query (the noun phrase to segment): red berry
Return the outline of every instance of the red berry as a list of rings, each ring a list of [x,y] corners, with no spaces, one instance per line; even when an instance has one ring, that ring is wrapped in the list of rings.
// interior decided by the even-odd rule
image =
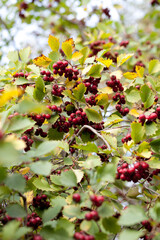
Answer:
[[[76,193],[72,195],[74,196],[72,197],[75,202],[79,203],[81,199],[81,198],[80,194]]]

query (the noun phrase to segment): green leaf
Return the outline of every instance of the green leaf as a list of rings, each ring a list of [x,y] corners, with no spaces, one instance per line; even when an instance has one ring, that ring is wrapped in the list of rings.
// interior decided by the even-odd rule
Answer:
[[[55,51],[51,51],[53,52],[50,52],[48,56],[53,62],[54,63],[58,61],[60,57],[60,53]]]
[[[145,211],[142,207],[137,205],[138,206],[134,205],[132,205],[128,206],[125,210],[124,209],[120,217],[118,222],[120,223],[118,224],[125,226],[129,226],[139,223],[144,220],[147,220],[147,217]]]
[[[55,190],[51,188],[49,184],[46,180],[37,178],[37,180],[36,178],[33,182],[34,186],[43,191],[53,191]]]
[[[135,231],[137,230],[124,229],[120,234],[119,240],[125,240],[123,239],[134,240],[139,240],[140,237],[144,236],[145,232],[143,230]]]
[[[61,132],[57,131],[57,129],[50,128],[48,131],[48,139],[51,140],[62,140],[64,135],[64,132]],[[58,115],[57,117],[59,117]]]
[[[35,86],[33,93],[33,96],[35,100],[40,101],[44,98],[45,94],[45,85],[43,80],[40,76],[39,78],[37,78]]]
[[[92,169],[98,166],[101,166],[102,164],[102,163],[99,156],[97,156],[91,155],[93,156],[90,156],[83,162],[79,164],[81,166],[85,168],[86,169]]]
[[[55,37],[51,35],[49,35],[48,42],[49,45],[52,50],[53,51],[58,52],[60,43],[58,38]]]
[[[85,108],[85,112],[87,116],[88,120],[96,123],[100,123],[102,120],[102,115],[95,110],[91,108],[87,108],[86,110]]]
[[[98,152],[98,148],[95,143],[87,142],[89,143],[85,144],[72,145],[72,147],[82,150],[86,151],[93,152],[97,153]]]
[[[12,204],[10,205],[9,205],[6,207],[6,211],[9,216],[15,218],[20,217],[22,218],[26,216],[27,214],[23,207],[18,204]]]
[[[63,213],[64,216],[71,218],[76,217],[80,219],[83,219],[84,215],[84,213],[82,213],[80,206],[70,205],[66,205],[68,206],[64,206]]]
[[[82,66],[84,64],[87,57],[89,53],[90,49],[87,47],[85,47],[81,49],[80,52],[81,52],[83,56],[80,60],[79,58],[79,62]]]
[[[103,93],[101,94],[100,94],[95,98],[96,102],[96,104],[100,106],[104,106],[108,104],[108,94]]]
[[[159,154],[160,154],[160,138],[155,140],[154,140],[150,142],[151,147],[153,150],[155,152]]]
[[[84,102],[85,100],[84,95],[86,91],[86,88],[84,84],[82,83],[80,83],[77,87],[73,89],[73,91],[75,99],[78,99],[76,100]]]
[[[8,56],[8,59],[12,62],[20,61],[19,60],[18,52],[16,51],[10,51],[7,56]]]
[[[149,74],[153,74],[159,72],[160,70],[160,63],[158,59],[154,59],[150,61],[149,64],[149,70],[148,68]]]
[[[139,101],[140,99],[140,94],[138,90],[132,90],[128,93],[127,93],[126,97],[128,102],[134,103]]]
[[[2,142],[0,145],[0,164],[1,164],[5,167],[10,167],[12,166],[21,164],[22,160],[20,158],[19,152],[17,151],[12,143],[8,142]]]
[[[151,136],[155,134],[158,129],[156,123],[154,122],[150,122],[152,123],[149,123],[145,124],[147,123],[144,124],[145,130],[145,132],[147,136]]]
[[[156,202],[154,206],[149,209],[149,214],[152,219],[158,222],[159,222],[160,216],[160,202]]]
[[[6,178],[7,174],[7,168],[5,168],[1,166],[0,167],[0,183]]]
[[[96,64],[92,65],[92,66],[88,72],[87,75],[91,76],[92,77],[97,78],[101,77],[100,73],[101,73],[104,67],[100,64]]]
[[[160,169],[160,163],[159,158],[153,157],[148,161],[146,162],[149,164],[150,168],[153,168]]]
[[[97,170],[97,179],[102,182],[104,181],[104,182],[106,181],[111,182],[111,183],[115,181],[116,169],[116,164],[110,163],[106,163],[108,164],[104,164],[101,168],[100,166]]]
[[[142,140],[143,140],[144,135],[145,131],[144,126],[141,125],[141,123],[134,122],[132,123],[131,124],[131,136],[134,142],[137,143],[138,143]]]
[[[68,220],[63,218],[62,220],[62,218],[58,220],[57,223],[56,228],[59,229],[57,228],[62,228],[66,230],[68,233],[68,235],[72,237],[73,236],[74,228],[74,223],[73,223]]]
[[[140,94],[142,102],[144,102],[145,103],[150,95],[151,94],[151,90],[148,86],[148,84],[147,86],[146,84],[142,86],[140,90]]]
[[[44,223],[48,221],[53,220],[58,214],[60,212],[62,208],[62,206],[57,204],[55,207],[51,207],[44,211],[42,217],[42,219]]]
[[[94,235],[99,232],[98,226],[97,226],[96,222],[92,220],[90,221],[88,221],[84,220],[80,225],[80,229],[85,232],[87,232],[92,235]]]
[[[11,221],[6,224],[3,228],[2,235],[2,239],[5,240],[11,240],[15,239],[14,237],[20,225],[20,222],[13,220],[15,221]]]
[[[25,48],[19,51],[19,54],[22,61],[26,63],[29,61],[29,57],[31,53],[31,49],[32,48],[28,47],[26,48]]]
[[[103,226],[105,229],[106,230],[112,233],[117,234],[119,231],[120,233],[121,228],[117,223],[118,220],[116,218],[112,217],[108,218],[104,218],[102,221]]]
[[[40,68],[34,64],[30,64],[32,65],[28,65],[27,68],[28,69],[31,71],[32,71],[32,75],[35,74],[37,76],[41,75],[40,74]]]
[[[123,119],[117,115],[116,114],[112,114],[112,115],[108,117],[104,125],[105,127],[109,125],[115,124],[123,121]]]
[[[18,228],[15,234],[14,240],[19,239],[24,236],[28,233],[33,231],[33,229],[29,227],[22,227]]]
[[[35,125],[35,121],[32,120],[26,117],[20,116],[16,116],[10,120],[10,123],[7,130],[9,132],[15,132],[21,130],[23,130],[23,132],[28,129],[33,127]]]
[[[15,173],[9,176],[8,177],[5,181],[6,186],[7,186],[11,189],[21,192],[24,192],[26,184],[26,182],[23,176],[17,173]]]
[[[105,218],[107,218],[113,216],[114,212],[113,207],[109,202],[104,202],[98,209],[98,213],[100,217]]]
[[[36,174],[45,176],[49,176],[51,172],[52,168],[52,164],[50,162],[46,161],[38,161],[36,162],[35,162],[31,164],[30,165],[31,170]]]
[[[61,181],[62,185],[68,187],[72,187],[77,186],[77,178],[75,174],[72,170],[68,170],[70,171],[62,172],[61,177]]]

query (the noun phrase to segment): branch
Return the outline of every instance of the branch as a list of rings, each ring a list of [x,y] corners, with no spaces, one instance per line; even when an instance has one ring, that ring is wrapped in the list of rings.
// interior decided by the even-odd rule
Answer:
[[[25,211],[26,211],[26,214],[28,214],[27,201],[26,197],[22,194],[19,192],[18,193],[21,198],[22,198]],[[27,217],[28,216],[24,217],[24,224],[26,227],[27,223]]]
[[[109,151],[110,150],[111,150],[110,146],[103,136],[96,131],[95,129],[90,126],[86,125],[85,124],[73,138],[70,143],[70,146],[72,144],[76,136],[78,136],[82,133],[84,129],[89,129],[90,130],[99,138],[105,143]]]

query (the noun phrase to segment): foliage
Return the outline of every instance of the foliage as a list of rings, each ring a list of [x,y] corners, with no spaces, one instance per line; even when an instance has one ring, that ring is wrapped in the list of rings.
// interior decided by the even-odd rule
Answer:
[[[8,53],[9,65],[1,67],[0,76],[0,227],[0,239],[5,240],[16,239],[39,240],[79,239],[88,240],[100,239],[109,240],[119,239],[142,240],[157,240],[160,236],[159,224],[160,168],[160,80],[159,44],[158,21],[158,1],[152,1],[150,11],[141,22],[142,26],[135,39],[134,32],[122,24],[109,20],[110,16],[109,10],[105,9],[94,10],[100,18],[98,26],[93,29],[86,26],[84,22],[70,21],[79,28],[79,37],[74,41],[72,37],[62,41],[56,34],[48,35],[48,47],[51,51],[48,55],[43,53],[33,59],[30,56],[32,51],[30,47]],[[30,25],[31,20],[27,14],[32,13],[33,8],[43,12],[44,8],[33,1],[29,4],[19,1],[17,5],[20,17]],[[65,15],[70,13],[70,9],[65,5],[66,1],[55,1],[55,10],[50,6],[54,14],[63,6],[66,11],[63,18],[61,24],[66,28],[68,22]],[[80,6],[86,3],[89,1],[79,1]],[[85,32],[81,32],[84,23]],[[120,29],[124,30],[122,36]]]

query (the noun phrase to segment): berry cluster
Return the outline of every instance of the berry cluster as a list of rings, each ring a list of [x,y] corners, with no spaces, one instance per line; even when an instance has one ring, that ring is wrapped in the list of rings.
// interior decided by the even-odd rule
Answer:
[[[123,109],[120,104],[117,104],[116,106],[116,110],[120,113],[121,113],[122,116],[126,116],[129,112],[129,108],[126,107]]]
[[[85,112],[84,113],[82,108],[81,108],[79,109],[74,113],[72,113],[68,119],[68,122],[75,127],[78,125],[84,125],[88,123],[88,119]]]
[[[68,133],[69,131],[70,126],[71,128],[71,123],[69,122],[70,121],[66,122],[66,118],[63,116],[59,116],[58,120],[52,125],[53,130],[54,129],[57,129],[58,132],[63,132]]]
[[[89,78],[84,80],[83,82],[85,86],[87,89],[85,93],[86,94],[88,94],[88,92],[95,94],[97,94],[98,91],[97,88],[101,78],[97,78],[89,77]]]
[[[92,211],[85,214],[85,219],[88,221],[95,220],[93,221],[98,221],[100,218],[97,211],[93,210]]]
[[[126,141],[126,144],[129,140],[130,142],[132,138],[131,139],[131,134],[127,134],[126,137],[125,137],[121,139],[122,143],[125,143]]]
[[[96,98],[98,95],[97,93],[96,95],[92,95],[88,98],[85,98],[86,102],[92,106],[95,106],[96,104]]]
[[[74,238],[78,240],[95,240],[94,236],[86,234],[85,232],[81,231],[82,232],[77,232],[74,234]]]
[[[40,195],[37,194],[36,197],[33,198],[33,204],[32,205],[36,208],[40,208],[41,210],[48,209],[50,207],[50,203],[51,202],[47,201],[47,195],[44,194]]]
[[[42,128],[38,128],[37,130],[36,128],[35,134],[36,136],[40,136],[39,135],[44,138],[47,137],[47,132],[44,132]]]
[[[79,203],[81,201],[81,197],[80,194],[76,193],[74,194],[73,194],[72,198],[75,202]]]
[[[40,226],[42,223],[42,221],[40,217],[34,212],[32,214],[27,216],[27,225],[28,227],[32,227],[33,229],[37,229],[39,225]]]
[[[104,201],[106,199],[101,195],[92,195],[91,194],[90,199],[92,202],[96,207],[100,207]]]
[[[155,122],[157,118],[160,119],[160,107],[157,107],[156,111],[152,113],[148,116],[146,116],[143,114],[142,113],[139,117],[139,122],[143,124],[142,125],[146,122],[147,123]]]
[[[125,101],[125,96],[124,95],[120,95],[120,93],[116,93],[113,97],[113,98],[112,98],[114,101],[118,101],[118,104],[125,104],[127,102]],[[119,100],[119,101],[118,101]]]
[[[133,167],[128,167],[130,166],[126,163],[123,163],[121,167],[120,165],[117,169],[117,173],[118,171],[116,178],[125,181],[132,181],[136,183],[139,180],[143,178],[144,179],[150,180],[149,175],[149,165],[145,161],[141,161],[133,164]]]
[[[34,130],[33,126],[32,128],[28,129],[23,133],[26,134],[27,134],[31,136],[34,131]]]
[[[92,57],[91,56],[97,55],[98,52],[102,50],[103,50],[103,45],[107,43],[106,42],[105,40],[98,40],[90,44],[90,48],[92,51],[92,53],[88,56]]]
[[[41,114],[34,115],[36,114],[30,114],[29,117],[30,117],[35,121],[38,126],[42,126],[42,125],[44,122],[46,118],[47,120],[51,118],[51,115],[49,114],[45,114],[39,115]]]
[[[10,215],[5,215],[1,220],[2,224],[4,225],[8,223],[8,222],[13,220],[16,219],[9,216]]]
[[[56,83],[55,85],[53,85],[51,94],[52,93],[54,96],[63,97],[63,94],[62,93],[65,89],[65,87],[61,86],[63,87],[59,87]]]
[[[51,72],[49,71],[42,70],[41,73],[41,75],[45,76],[43,78],[44,81],[49,82],[51,82],[55,79],[53,78],[55,77],[51,76]]]
[[[122,92],[124,89],[122,85],[119,80],[118,81],[115,75],[112,75],[110,79],[112,80],[106,82],[106,85],[112,88],[114,92],[118,92],[118,91]]]
[[[66,102],[65,103],[64,111],[66,111],[69,116],[70,114],[75,112],[76,110],[76,109],[73,103],[68,101]]]
[[[26,147],[24,149],[26,152],[29,151],[34,141],[31,139],[27,137],[29,136],[25,135],[23,137],[22,135],[22,140],[25,141],[26,145]]]
[[[26,72],[28,73],[18,72],[20,73],[15,73],[13,77],[16,78],[23,77],[27,78],[28,77],[30,73]]]
[[[53,66],[53,73],[56,74],[60,75],[61,77],[64,73],[65,78],[68,78],[70,82],[71,81],[74,80],[78,80],[78,77],[79,73],[78,69],[74,69],[70,67],[71,68],[67,68],[68,66],[68,62],[66,61],[57,61],[57,63],[54,63]]]
[[[152,231],[152,227],[150,221],[146,220],[142,221],[141,223],[145,228],[147,230],[150,232]]]
[[[122,46],[126,48],[129,43],[129,41],[128,40],[124,40],[120,42],[120,46]]]
[[[102,10],[105,15],[109,18],[111,18],[110,11],[108,8],[106,8]]]
[[[50,110],[55,112],[60,113],[62,112],[62,109],[59,107],[58,107],[55,105],[50,106],[50,105],[45,106],[50,109]]]

